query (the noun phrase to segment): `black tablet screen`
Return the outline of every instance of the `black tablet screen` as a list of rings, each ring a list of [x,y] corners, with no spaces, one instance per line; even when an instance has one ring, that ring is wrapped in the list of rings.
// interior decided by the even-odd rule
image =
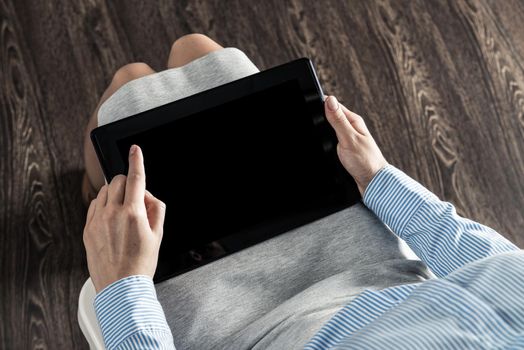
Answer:
[[[320,138],[313,120],[307,110],[304,98],[297,81],[292,80],[271,88],[174,121],[169,124],[117,141],[122,157],[126,159],[130,145],[137,144],[143,148],[148,190],[167,204],[167,213],[158,269],[168,266],[170,271],[176,264],[179,272],[207,262],[279,233],[286,226],[277,224],[286,221],[290,227],[312,220],[311,212],[321,212],[330,203],[335,206],[342,201],[340,189],[335,182],[332,165],[328,164],[326,152],[336,146]],[[318,208],[318,203],[323,203],[324,208]]]

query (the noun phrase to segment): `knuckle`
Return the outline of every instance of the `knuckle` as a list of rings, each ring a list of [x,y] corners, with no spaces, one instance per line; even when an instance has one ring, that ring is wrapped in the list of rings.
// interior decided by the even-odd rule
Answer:
[[[355,113],[352,113],[353,118],[357,121],[361,121],[364,122],[364,119],[359,115]]]
[[[126,176],[121,174],[114,176],[111,182],[111,184],[116,185],[120,185],[126,182]]]
[[[113,181],[125,181],[126,177],[126,175],[120,174],[116,175],[113,179]]]
[[[141,212],[137,206],[132,204],[130,204],[127,208],[126,213],[126,217],[127,215],[128,219],[137,221],[141,216]]]
[[[107,184],[106,184],[102,186],[99,191],[97,195],[97,199],[100,199],[102,194],[106,192],[107,192],[108,186]]]
[[[127,222],[132,226],[138,226],[140,221],[141,221],[141,216],[136,212],[129,212],[127,216],[126,217]]]
[[[133,172],[129,174],[128,177],[131,181],[140,181],[144,179],[145,178],[144,174],[137,172]]]
[[[347,119],[343,112],[342,112],[340,108],[338,110],[333,113],[335,121],[338,123],[344,123],[346,120]]]
[[[130,224],[135,226],[136,225],[140,222],[140,216],[137,214],[132,214],[128,217],[128,221]]]
[[[114,205],[110,204],[105,207],[103,212],[102,213],[102,220],[106,221],[110,221],[114,219],[118,214],[118,210]]]

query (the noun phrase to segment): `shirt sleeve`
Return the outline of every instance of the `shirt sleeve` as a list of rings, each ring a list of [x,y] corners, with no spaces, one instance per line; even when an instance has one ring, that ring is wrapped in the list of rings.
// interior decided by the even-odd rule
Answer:
[[[115,349],[175,349],[171,332],[160,304],[157,299],[156,292],[151,278],[146,276],[129,276],[113,283],[101,291],[95,298],[94,304],[95,310],[102,332],[106,348],[110,350]]]
[[[366,189],[363,200],[365,205],[369,208],[396,234],[407,243],[422,261],[439,277],[443,277],[455,270],[470,262],[503,252],[518,250],[515,245],[490,228],[465,218],[459,216],[452,204],[440,200],[432,193],[420,184],[395,167],[388,165],[378,172]]]

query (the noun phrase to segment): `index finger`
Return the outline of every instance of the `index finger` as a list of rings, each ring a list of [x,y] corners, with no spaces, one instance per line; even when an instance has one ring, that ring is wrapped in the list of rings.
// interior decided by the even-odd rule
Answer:
[[[144,204],[145,188],[145,171],[144,166],[143,155],[140,147],[136,145],[132,145],[130,149],[129,156],[129,168],[126,183],[125,195],[124,204],[129,204],[133,203],[138,204]]]

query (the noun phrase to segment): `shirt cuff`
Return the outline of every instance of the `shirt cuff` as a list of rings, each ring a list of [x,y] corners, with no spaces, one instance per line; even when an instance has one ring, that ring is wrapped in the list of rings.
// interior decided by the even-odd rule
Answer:
[[[171,332],[164,315],[162,308],[157,299],[156,293],[153,282],[150,277],[137,275],[138,276],[130,276],[119,280],[111,284],[105,288],[95,297],[94,304],[95,311],[101,328],[106,348],[111,349],[116,348],[128,338],[142,332],[164,333],[171,338]]]
[[[363,198],[364,204],[376,214],[380,220],[390,227],[393,232],[403,238],[402,233],[423,203],[431,198],[438,199],[434,194],[400,170],[393,166],[388,164],[376,174],[366,189]]]

